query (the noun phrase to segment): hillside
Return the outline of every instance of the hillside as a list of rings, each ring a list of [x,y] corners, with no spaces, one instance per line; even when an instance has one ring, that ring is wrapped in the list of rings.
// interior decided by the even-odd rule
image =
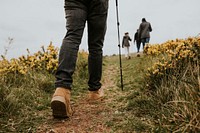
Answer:
[[[200,117],[199,95],[200,85],[200,70],[199,66],[200,56],[200,39],[193,38],[189,38],[185,40],[173,40],[162,44],[149,46],[138,56],[134,52],[131,56],[131,59],[128,60],[122,55],[122,63],[124,90],[122,91],[120,87],[120,80],[119,57],[114,55],[104,57],[102,81],[105,97],[100,101],[91,103],[87,101],[87,55],[84,51],[79,53],[78,65],[74,77],[74,82],[71,102],[74,113],[72,117],[68,119],[53,119],[50,107],[51,97],[55,89],[54,84],[55,79],[54,74],[57,63],[57,49],[50,44],[46,51],[43,47],[43,52],[39,52],[33,55],[23,56],[18,59],[8,61],[4,58],[0,63],[1,76],[0,83],[0,132],[4,133],[7,132],[64,133],[79,132],[88,133],[117,132],[121,133],[134,132],[200,132],[200,127],[199,121]]]

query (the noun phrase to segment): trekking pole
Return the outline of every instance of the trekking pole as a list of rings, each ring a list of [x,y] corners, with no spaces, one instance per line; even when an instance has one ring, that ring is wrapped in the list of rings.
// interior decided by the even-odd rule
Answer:
[[[123,81],[122,68],[121,54],[121,48],[120,41],[120,37],[119,24],[120,26],[119,20],[118,7],[118,0],[116,0],[116,10],[117,20],[117,24],[118,36],[118,40],[119,54],[120,68],[121,84],[121,88],[123,92]]]

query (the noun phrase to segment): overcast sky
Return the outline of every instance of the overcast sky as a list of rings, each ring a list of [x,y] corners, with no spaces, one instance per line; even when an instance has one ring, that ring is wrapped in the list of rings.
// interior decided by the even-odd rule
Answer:
[[[0,55],[4,54],[4,48],[8,43],[8,37],[13,38],[14,40],[7,54],[7,58],[15,58],[19,56],[27,54],[26,49],[28,48],[32,54],[33,53],[39,50],[42,45],[47,46],[51,40],[55,46],[60,47],[63,38],[66,32],[65,26],[64,9],[64,0],[0,0]],[[200,10],[199,6],[200,4],[200,0],[118,0],[120,25],[120,37],[121,42],[124,32],[129,32],[132,39],[135,32],[139,26],[143,17],[150,22],[153,30],[151,34],[151,38],[150,42],[152,44],[165,42],[165,41],[178,38],[186,38],[190,36],[196,36],[200,31]],[[108,26],[106,35],[105,39],[104,50],[104,55],[118,54],[118,49],[116,13],[116,7],[115,0],[109,0],[109,5]],[[84,49],[87,50],[87,32],[85,29],[84,35],[80,49]],[[131,52],[136,52],[136,46],[132,44],[131,47]],[[122,51],[123,54],[123,48]]]

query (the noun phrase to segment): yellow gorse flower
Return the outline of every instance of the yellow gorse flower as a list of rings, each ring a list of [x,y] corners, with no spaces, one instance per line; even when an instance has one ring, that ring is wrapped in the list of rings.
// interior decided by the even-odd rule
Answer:
[[[158,74],[156,75],[162,74],[166,70],[170,68],[173,68],[177,62],[183,61],[184,59],[191,60],[195,60],[200,58],[200,38],[194,38],[190,37],[186,39],[182,39],[170,40],[164,43],[160,44],[149,45],[144,49],[144,53],[149,56],[162,56],[162,57],[159,61],[159,63],[155,63],[152,67],[148,68],[149,73],[154,74],[152,75]]]
[[[32,55],[31,56],[30,51],[31,50],[27,49],[28,54],[26,55],[27,56],[23,55],[18,58],[14,58],[9,61],[10,60],[5,59],[4,55],[3,57],[2,55],[2,60],[0,60],[0,74],[14,73],[18,73],[23,75],[27,73],[30,70],[40,71],[42,70],[47,71],[50,73],[55,73],[56,70],[58,66],[58,51],[59,49],[52,44],[52,42],[47,46],[46,50],[44,46],[42,46],[40,51],[37,52]],[[84,51],[80,51],[82,52],[79,52],[79,57],[83,59],[84,57],[84,60],[80,60],[80,61],[84,61],[87,60],[88,54],[88,53]]]

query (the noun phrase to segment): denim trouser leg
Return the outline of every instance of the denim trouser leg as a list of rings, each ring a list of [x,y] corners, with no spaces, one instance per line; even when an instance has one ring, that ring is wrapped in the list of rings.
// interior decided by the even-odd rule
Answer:
[[[103,52],[102,50],[104,41],[104,37],[106,32],[107,12],[108,8],[108,0],[92,0],[95,2],[89,6],[88,18],[87,23],[88,21],[88,44],[89,52],[88,63],[89,79],[88,83],[89,89],[90,91],[94,91],[99,89],[100,87],[101,89],[101,84],[100,82],[102,74],[102,56]]]
[[[150,38],[142,38],[141,41],[143,45],[143,50],[144,48],[147,42],[148,44],[150,40]]]
[[[101,86],[100,82],[102,73],[102,50],[106,28],[106,24],[108,4],[108,0],[86,0],[88,1],[80,0],[65,0],[65,8],[67,24],[66,29],[67,27],[67,33],[64,39],[60,50],[59,59],[59,65],[56,74],[56,81],[55,83],[56,87],[62,87],[71,89],[72,81],[73,83],[72,76],[75,69],[78,51],[86,21],[87,21],[88,25],[88,43],[89,53],[88,62],[89,80],[88,82],[89,90],[92,91],[98,90]]]
[[[87,16],[87,12],[81,8],[76,7],[76,8],[71,9],[66,7],[66,4],[70,4],[66,2],[65,3],[65,9],[67,24],[66,22],[66,27],[67,31],[66,35],[63,40],[60,51],[59,56],[59,65],[56,74],[56,79],[55,86],[58,87],[62,87],[71,89],[72,81],[73,83],[72,76],[73,74],[75,69],[77,57],[78,50],[80,45],[84,29]]]
[[[137,52],[139,52],[141,43],[142,42],[138,41],[136,42],[137,48]]]

